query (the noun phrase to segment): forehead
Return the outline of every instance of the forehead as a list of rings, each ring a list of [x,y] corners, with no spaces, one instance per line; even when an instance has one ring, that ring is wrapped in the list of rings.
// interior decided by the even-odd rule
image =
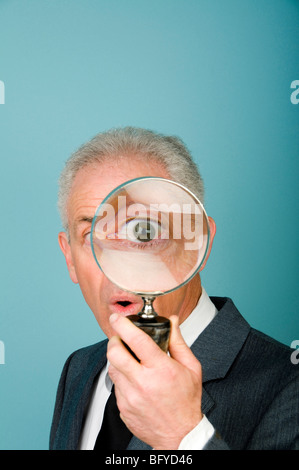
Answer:
[[[70,193],[67,206],[69,228],[77,224],[79,220],[92,219],[98,206],[109,193],[118,186],[131,179],[146,176],[153,176],[169,178],[169,175],[160,163],[153,161],[143,161],[133,156],[130,158],[118,158],[113,161],[92,164],[84,167],[78,171],[74,180]]]

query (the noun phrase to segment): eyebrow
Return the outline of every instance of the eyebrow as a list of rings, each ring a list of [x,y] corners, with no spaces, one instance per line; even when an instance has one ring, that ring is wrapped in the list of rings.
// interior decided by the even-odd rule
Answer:
[[[82,217],[78,219],[77,219],[74,224],[74,231],[77,232],[78,228],[79,225],[80,227],[80,224],[88,222],[86,223],[92,223],[93,219],[93,217]]]

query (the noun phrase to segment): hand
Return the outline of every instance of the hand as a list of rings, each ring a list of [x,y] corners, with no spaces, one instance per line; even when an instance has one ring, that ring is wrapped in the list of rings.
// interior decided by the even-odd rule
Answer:
[[[179,328],[177,315],[170,317],[171,325],[171,332],[169,346],[170,357],[159,348],[149,336],[126,318],[115,314],[110,317],[113,328],[118,335],[111,338],[108,344],[107,356],[110,363],[109,374],[115,385],[116,398],[121,418],[135,436],[157,450],[173,450],[177,449],[183,437],[199,423],[203,416],[201,410],[202,380],[201,365],[183,340]],[[121,340],[125,342],[140,360],[140,363],[129,353]]]

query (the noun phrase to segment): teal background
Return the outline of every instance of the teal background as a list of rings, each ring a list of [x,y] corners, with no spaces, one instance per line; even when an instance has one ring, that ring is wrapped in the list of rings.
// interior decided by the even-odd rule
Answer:
[[[291,103],[291,81],[299,79],[299,1],[286,0],[0,0],[0,79],[5,83],[5,104],[0,105],[0,199],[1,203],[0,340],[5,344],[5,364],[0,364],[0,449],[47,449],[49,432],[57,385],[62,367],[68,355],[76,349],[98,341],[103,337],[77,286],[70,281],[57,241],[57,233],[61,228],[56,206],[57,179],[67,157],[80,145],[98,132],[115,126],[134,125],[180,136],[190,149],[202,172],[206,187],[206,210],[216,221],[218,229],[210,260],[201,278],[208,294],[230,296],[251,325],[288,345],[299,336],[298,303],[298,192],[299,106]]]

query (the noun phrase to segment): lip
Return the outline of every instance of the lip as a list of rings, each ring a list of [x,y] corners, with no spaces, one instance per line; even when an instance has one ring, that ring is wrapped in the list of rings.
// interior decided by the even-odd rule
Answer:
[[[137,314],[141,309],[142,307],[142,300],[137,297],[129,294],[125,294],[121,293],[123,294],[113,296],[110,300],[110,309],[113,313],[117,313],[125,316]],[[129,302],[129,304],[127,305],[123,305],[119,303],[121,302]]]

